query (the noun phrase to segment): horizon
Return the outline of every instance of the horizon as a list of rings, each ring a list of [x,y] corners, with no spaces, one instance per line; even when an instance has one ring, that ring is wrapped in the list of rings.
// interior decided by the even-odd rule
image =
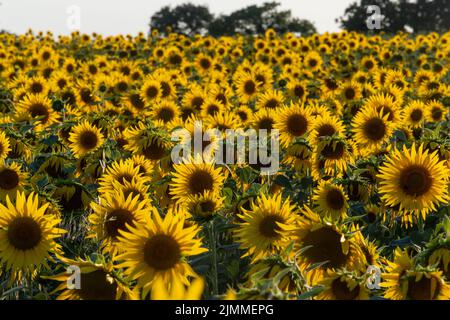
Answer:
[[[149,29],[150,17],[166,5],[174,6],[188,2],[198,5],[206,5],[214,15],[227,14],[250,5],[259,4],[271,1],[237,0],[230,0],[225,2],[207,1],[203,0],[181,1],[177,0],[163,1],[159,0],[153,1],[136,0],[125,2],[101,0],[94,1],[82,0],[42,0],[38,2],[33,0],[4,0],[0,7],[0,28],[13,33],[22,34],[31,29],[35,32],[51,32],[55,35],[67,35],[76,30],[68,28],[68,21],[75,11],[79,11],[80,32],[88,34],[95,32],[106,36],[122,34],[136,35],[140,32],[146,33]],[[336,1],[316,0],[313,7],[307,0],[280,0],[280,10],[291,10],[292,16],[311,21],[319,33],[330,32],[337,32],[341,30],[335,20],[343,14],[346,7],[356,0],[340,0]],[[326,4],[326,10],[323,9]]]

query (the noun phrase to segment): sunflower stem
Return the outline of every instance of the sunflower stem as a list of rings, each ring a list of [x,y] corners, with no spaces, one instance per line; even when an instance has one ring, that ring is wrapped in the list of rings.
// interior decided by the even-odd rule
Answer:
[[[209,224],[208,229],[209,244],[211,252],[212,262],[212,283],[213,295],[216,296],[219,294],[218,286],[218,282],[217,261],[217,251],[215,235],[214,228],[214,219],[212,219]]]

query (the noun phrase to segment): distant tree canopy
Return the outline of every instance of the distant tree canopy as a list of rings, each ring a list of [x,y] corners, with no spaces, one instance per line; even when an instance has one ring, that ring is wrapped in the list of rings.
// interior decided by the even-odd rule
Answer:
[[[367,12],[367,7],[371,5],[375,5],[379,6],[382,18],[381,23],[381,31],[390,32],[404,31],[419,32],[430,32],[434,31],[441,32],[447,32],[450,28],[450,0],[417,0],[413,1],[407,0],[399,0],[395,1],[385,0],[362,0],[358,3],[356,2],[347,7],[343,16],[337,19],[342,28],[351,31],[365,32],[369,31],[366,22],[370,15]]]
[[[189,3],[180,5],[173,8],[166,6],[157,12],[151,17],[150,29],[158,29],[161,33],[166,34],[168,26],[173,32],[182,33],[187,35],[202,34],[209,34],[215,36],[231,35],[237,33],[248,35],[263,33],[266,29],[271,28],[281,33],[290,32],[299,33],[303,35],[308,35],[316,32],[314,25],[309,21],[293,17],[290,10],[278,11],[280,3],[274,2],[266,2],[261,5],[252,5],[239,10],[235,11],[228,15],[223,14],[216,17],[210,13],[208,7],[199,5],[194,5]]]

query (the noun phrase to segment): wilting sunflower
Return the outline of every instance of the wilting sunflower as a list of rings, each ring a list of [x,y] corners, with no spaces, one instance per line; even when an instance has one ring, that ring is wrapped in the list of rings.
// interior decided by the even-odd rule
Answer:
[[[11,271],[13,279],[23,280],[20,278],[28,273],[34,276],[39,269],[43,266],[48,267],[46,259],[51,259],[51,254],[60,253],[60,245],[54,241],[66,231],[57,227],[61,220],[53,215],[46,214],[47,204],[40,206],[38,196],[32,193],[27,198],[24,193],[18,192],[14,205],[8,196],[6,200],[6,206],[0,204],[0,262],[5,265],[6,271]]]
[[[213,163],[206,163],[196,158],[196,160],[193,159],[187,160],[183,163],[174,165],[174,171],[172,181],[170,184],[170,193],[173,197],[175,199],[181,202],[188,200],[193,196],[201,195],[208,191],[214,194],[219,194],[224,178],[221,168],[215,168]]]
[[[313,119],[309,108],[294,104],[292,104],[283,108],[277,112],[276,120],[274,126],[275,129],[279,130],[280,134],[280,141],[285,147],[289,146],[294,139],[302,136],[308,133],[311,128],[312,121]]]
[[[28,176],[28,174],[22,171],[20,164],[12,163],[8,165],[0,165],[0,199],[5,200],[7,196],[13,199],[18,191],[22,191],[24,186],[26,185],[26,181]]]
[[[428,258],[428,264],[431,265],[436,265],[438,269],[442,271],[444,276],[445,276],[447,282],[449,282],[450,280],[450,250],[449,248],[444,246],[440,247],[439,246],[434,248]]]
[[[145,297],[151,289],[155,281],[162,280],[165,285],[170,286],[178,281],[184,284],[189,285],[188,277],[195,277],[196,275],[192,268],[185,260],[187,257],[197,255],[207,251],[207,249],[201,247],[202,243],[201,239],[196,237],[200,230],[196,224],[185,228],[183,215],[178,215],[170,210],[162,220],[159,213],[156,209],[152,211],[151,218],[147,216],[145,223],[130,228],[128,232],[120,231],[119,242],[119,249],[122,253],[113,259],[119,263],[116,268],[124,268],[124,274],[130,278],[137,281],[137,286],[143,289],[142,297]]]
[[[7,157],[10,151],[11,151],[9,139],[8,138],[4,132],[0,132],[0,163],[4,161]]]
[[[243,214],[237,216],[243,221],[238,227],[236,231],[236,237],[242,248],[248,250],[243,256],[251,256],[254,261],[263,257],[269,256],[272,254],[279,253],[282,248],[288,245],[291,238],[289,229],[295,224],[295,220],[296,210],[294,205],[292,205],[289,199],[283,200],[280,193],[270,197],[261,194],[251,206],[250,210],[243,209]]]
[[[94,237],[101,241],[104,248],[107,252],[116,253],[116,248],[115,244],[120,230],[127,230],[131,227],[134,227],[138,224],[143,222],[148,210],[144,206],[145,203],[139,201],[139,196],[134,197],[130,194],[126,199],[122,191],[118,191],[113,193],[107,193],[102,195],[98,203],[92,202],[90,207],[93,209],[93,213],[89,215],[88,219],[91,225],[91,228],[89,237]]]
[[[380,180],[379,192],[383,195],[381,197],[390,206],[395,206],[399,205],[400,209],[420,215],[424,218],[428,212],[436,210],[438,204],[447,202],[449,200],[447,188],[449,173],[444,161],[440,161],[436,151],[430,154],[428,150],[424,150],[423,144],[418,147],[414,145],[409,149],[404,145],[402,151],[394,150],[389,156],[384,164],[380,168],[380,174],[377,176]]]
[[[313,199],[317,205],[317,211],[324,217],[331,217],[335,221],[336,221],[347,216],[348,202],[348,198],[344,191],[343,187],[337,184],[327,181],[321,180],[317,188],[315,189]]]
[[[382,110],[378,112],[374,109],[364,109],[357,113],[352,122],[352,130],[355,136],[355,141],[360,145],[361,149],[369,153],[380,149],[383,144],[391,137],[393,130],[392,124],[387,120],[389,116],[388,114],[384,115]]]
[[[205,285],[204,279],[200,277],[196,277],[187,287],[186,285],[180,281],[174,281],[173,285],[167,286],[162,279],[158,278],[152,287],[151,292],[151,300],[201,300],[201,299]]]
[[[94,262],[90,260],[85,260],[78,258],[75,260],[64,258],[60,259],[69,266],[79,268],[80,272],[79,287],[76,286],[76,283],[71,283],[71,273],[65,271],[53,276],[43,277],[43,278],[62,282],[52,293],[59,293],[57,300],[136,300],[140,297],[137,292],[130,289],[123,279],[118,278],[118,276],[115,272],[111,263],[101,262]]]
[[[75,156],[79,157],[83,156],[89,152],[93,151],[100,147],[104,142],[104,137],[100,130],[95,126],[90,124],[86,120],[72,128],[69,139],[70,143],[70,147]]]
[[[41,94],[28,94],[17,104],[16,109],[17,117],[17,121],[36,121],[36,130],[39,131],[48,126],[56,122],[58,118],[58,114],[52,109],[52,102],[45,95]]]
[[[292,166],[295,170],[300,172],[304,172],[311,167],[311,160],[312,152],[309,146],[305,143],[295,143],[287,148],[287,149],[282,162],[285,164]]]
[[[398,300],[404,300],[408,299],[415,300],[446,300],[450,299],[450,285],[446,284],[441,272],[431,268],[425,268],[415,265],[414,261],[409,256],[406,250],[395,249],[393,262],[387,260],[386,272],[381,275],[383,280],[380,284],[381,287],[385,288],[384,297],[389,299]]]
[[[300,268],[303,270],[315,264],[321,264],[320,267],[311,271],[319,276],[323,276],[324,272],[330,269],[346,268],[349,270],[361,270],[365,264],[364,257],[360,249],[355,240],[344,232],[343,227],[326,222],[322,222],[318,214],[312,211],[309,207],[305,206],[301,211],[302,214],[298,220],[298,227],[295,232],[296,245],[297,249],[302,251],[298,257]]]
[[[365,277],[345,270],[328,270],[323,280],[318,283],[326,288],[320,294],[315,297],[315,299],[322,300],[365,300],[369,299],[369,293],[365,283]]]

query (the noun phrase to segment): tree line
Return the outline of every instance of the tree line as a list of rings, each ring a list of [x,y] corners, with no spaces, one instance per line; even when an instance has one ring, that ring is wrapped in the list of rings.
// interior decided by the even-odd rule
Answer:
[[[197,34],[207,34],[218,37],[236,34],[250,35],[259,34],[270,28],[280,33],[291,32],[302,35],[309,35],[317,32],[314,24],[310,21],[292,16],[291,10],[281,10],[279,2],[266,2],[260,5],[251,5],[228,14],[215,15],[210,12],[208,7],[204,5],[195,5],[190,2],[172,7],[167,5],[162,8],[151,17],[150,26],[151,31],[155,29],[166,35],[171,32],[185,34],[191,36]],[[383,31],[389,33],[400,31],[406,31],[415,33],[436,31],[445,32],[450,29],[450,0],[360,0],[349,5],[345,10],[342,16],[336,19],[342,28],[349,31],[368,32],[374,32]],[[380,10],[380,29],[369,29],[367,23],[371,16],[366,9],[372,5],[377,5]]]

